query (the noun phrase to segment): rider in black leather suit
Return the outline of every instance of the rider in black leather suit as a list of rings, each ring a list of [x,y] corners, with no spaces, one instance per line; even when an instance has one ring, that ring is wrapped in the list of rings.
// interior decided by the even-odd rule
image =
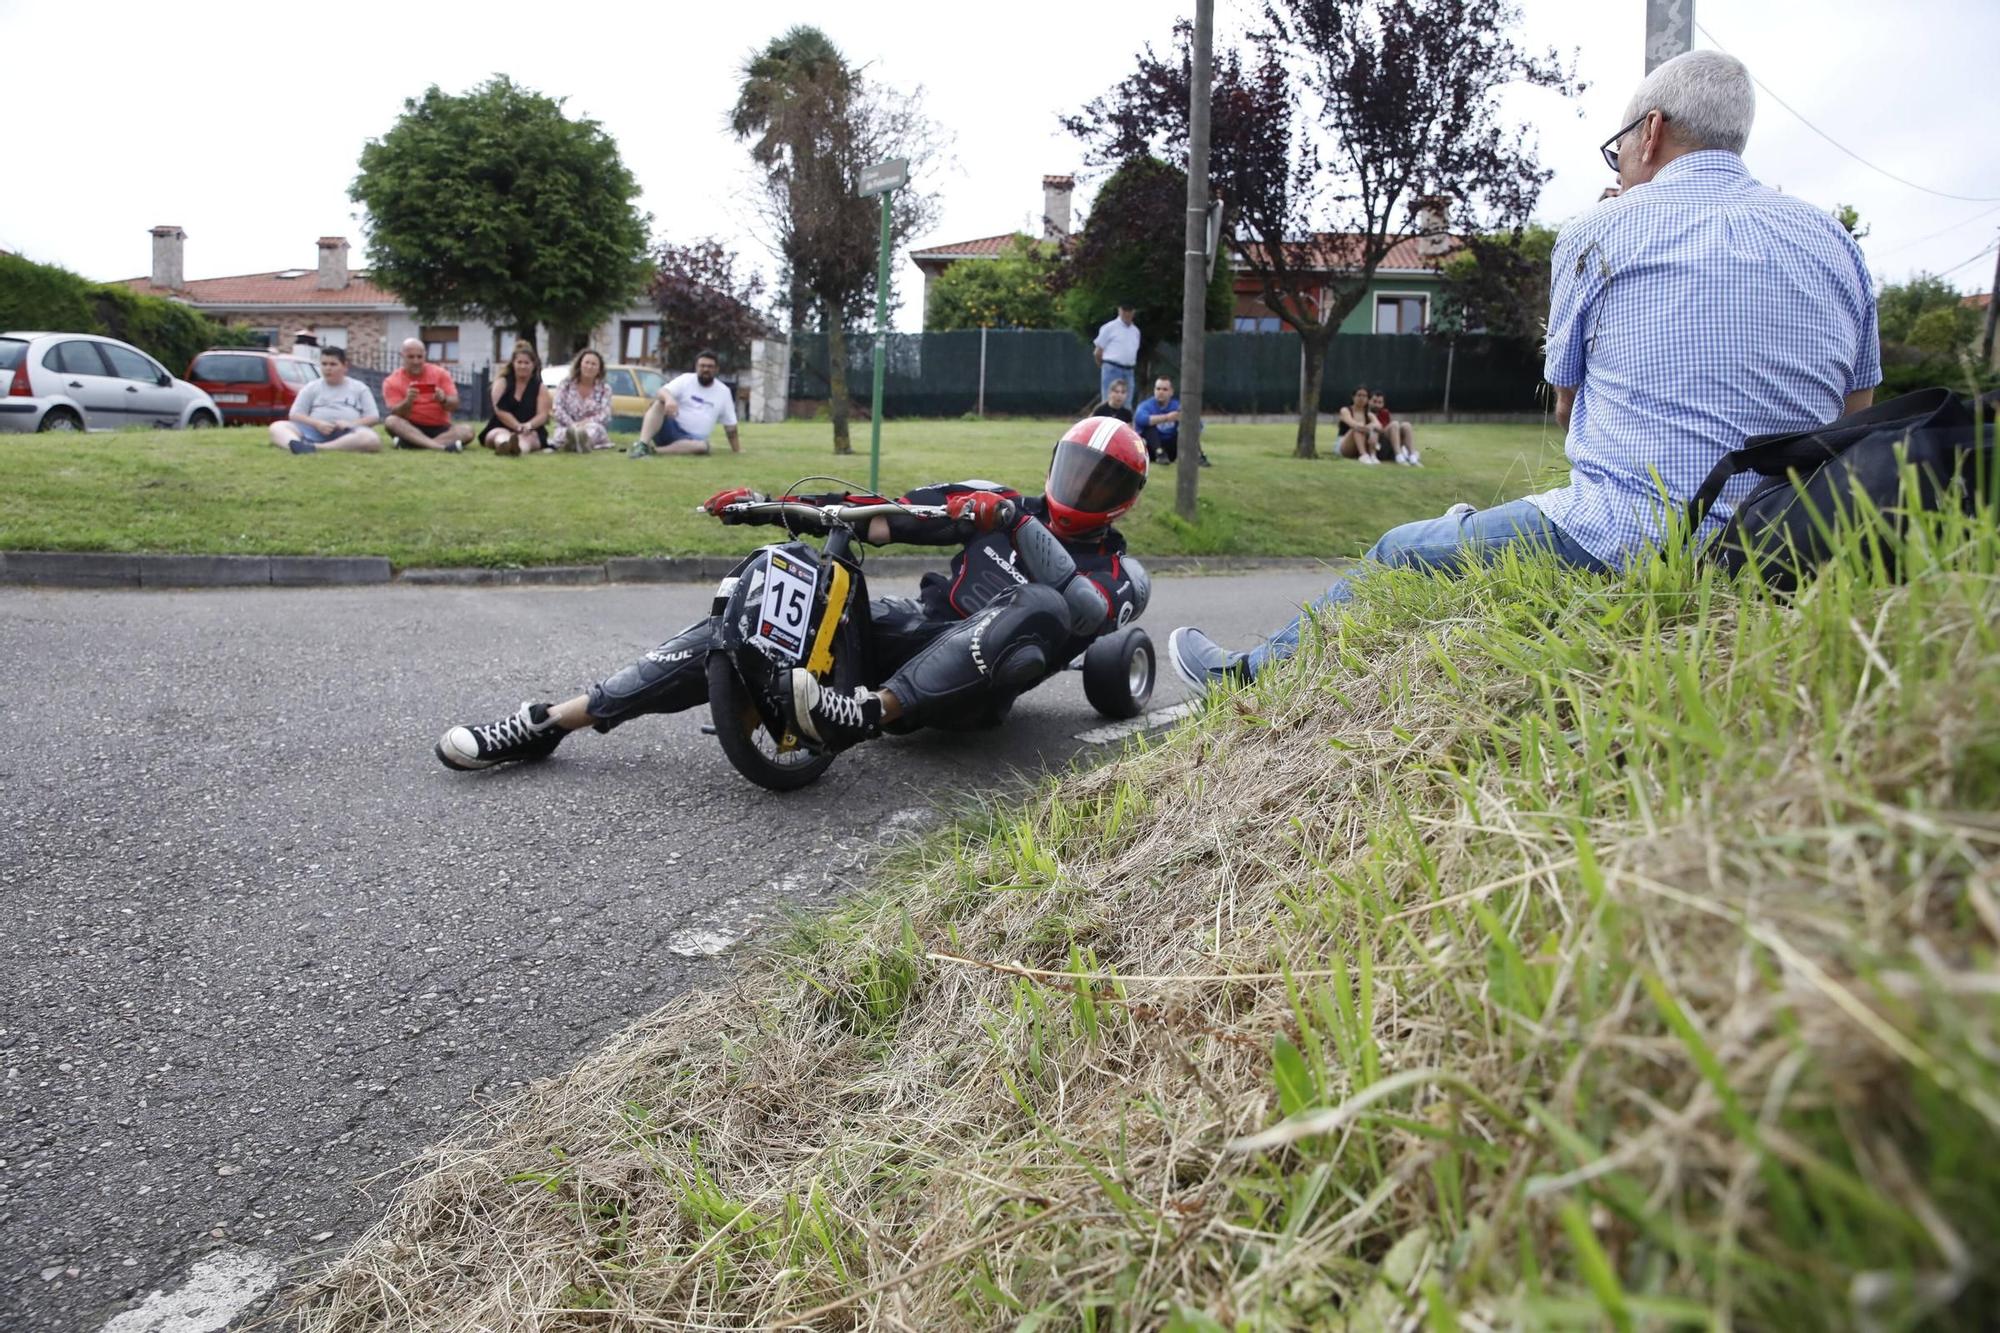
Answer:
[[[1003,719],[1015,698],[1071,661],[1091,640],[1135,619],[1146,607],[1151,581],[1111,522],[1134,504],[1145,479],[1145,447],[1128,425],[1093,417],[1077,424],[1058,442],[1044,495],[1025,498],[991,482],[969,481],[917,488],[901,498],[905,504],[946,506],[951,518],[877,517],[860,536],[872,544],[962,545],[947,571],[925,574],[917,597],[871,599],[871,678],[851,696],[823,687],[802,669],[792,672],[792,720],[804,737],[835,750],[886,731],[991,725]],[[714,617],[704,617],[573,699],[552,705],[531,702],[496,723],[450,728],[435,749],[446,766],[464,770],[547,756],[570,731],[589,726],[604,733],[641,714],[678,712],[707,702],[706,654],[719,643]],[[729,503],[759,497],[738,489],[713,496],[705,507],[730,522]],[[787,497],[813,504],[866,503],[878,497],[835,495]],[[966,540],[967,520],[977,532]]]

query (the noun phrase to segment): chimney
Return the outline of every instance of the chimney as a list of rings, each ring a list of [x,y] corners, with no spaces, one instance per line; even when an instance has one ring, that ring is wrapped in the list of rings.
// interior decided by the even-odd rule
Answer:
[[[1417,200],[1415,205],[1416,227],[1418,234],[1417,250],[1420,255],[1429,258],[1438,258],[1448,253],[1453,247],[1453,239],[1448,231],[1447,199],[1442,196],[1427,196]]]
[[[1069,175],[1047,175],[1042,178],[1044,193],[1044,239],[1060,241],[1069,237],[1071,228],[1071,197],[1075,183],[1074,177]]]
[[[151,229],[152,243],[152,282],[154,286],[179,291],[184,285],[184,270],[183,255],[185,236],[183,229],[175,225],[160,225]]]
[[[318,267],[317,288],[321,290],[342,290],[349,284],[347,252],[349,247],[344,237],[334,236],[318,238]]]

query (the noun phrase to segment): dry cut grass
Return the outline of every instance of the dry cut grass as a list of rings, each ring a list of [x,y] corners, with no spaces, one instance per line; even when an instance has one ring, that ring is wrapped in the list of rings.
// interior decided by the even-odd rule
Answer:
[[[305,1330],[836,1329],[1976,1328],[2000,1302],[2000,541],[1988,521],[1923,527],[1907,540],[1902,581],[1856,555],[1790,603],[1669,560],[1609,583],[1528,560],[1455,582],[1386,576],[1294,666],[1113,764],[1057,779],[1026,807],[996,809],[907,855],[845,913],[801,929],[723,990],[681,999],[427,1156],[377,1228],[298,1296],[293,1318]]]

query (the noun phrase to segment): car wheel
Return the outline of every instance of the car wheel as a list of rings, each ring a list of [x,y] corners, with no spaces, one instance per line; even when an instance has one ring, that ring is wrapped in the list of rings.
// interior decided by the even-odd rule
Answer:
[[[219,423],[214,415],[205,410],[197,410],[190,417],[188,423],[188,429],[208,429],[216,427]]]
[[[83,424],[79,416],[72,410],[58,407],[50,410],[43,418],[38,428],[40,432],[79,432],[83,430]]]

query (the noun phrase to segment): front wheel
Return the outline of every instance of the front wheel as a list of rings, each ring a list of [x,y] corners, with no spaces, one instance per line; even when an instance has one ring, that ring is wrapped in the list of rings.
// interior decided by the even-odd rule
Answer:
[[[1107,718],[1124,720],[1142,713],[1150,700],[1156,673],[1156,655],[1150,637],[1138,626],[1131,626],[1094,641],[1087,650],[1082,665],[1085,694],[1094,709]]]
[[[208,429],[217,427],[219,423],[216,417],[211,413],[204,409],[195,411],[190,417],[188,423],[188,429]]]
[[[833,762],[834,754],[812,752],[800,747],[781,749],[726,651],[712,651],[706,660],[709,706],[717,738],[732,765],[751,782],[770,790],[783,792],[799,789],[817,780]]]

